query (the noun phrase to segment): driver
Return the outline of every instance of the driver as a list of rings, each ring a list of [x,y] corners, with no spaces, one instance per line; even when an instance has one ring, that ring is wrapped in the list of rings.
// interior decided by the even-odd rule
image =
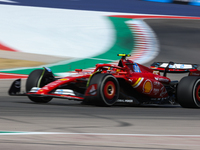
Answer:
[[[127,61],[126,56],[130,56],[131,55],[122,54],[121,55],[122,57],[119,61],[118,66],[123,67],[127,67],[133,72],[141,72],[140,68],[137,63],[132,62],[134,61],[128,60]],[[119,57],[120,55],[120,54],[118,55]]]

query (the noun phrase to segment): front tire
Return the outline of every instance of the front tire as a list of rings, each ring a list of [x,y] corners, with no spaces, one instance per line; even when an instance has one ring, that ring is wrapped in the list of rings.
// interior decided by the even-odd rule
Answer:
[[[108,74],[104,74],[99,73],[97,74],[93,75],[91,79],[88,87],[92,86],[93,85],[97,85],[97,94],[94,96],[92,96],[86,97],[87,102],[89,100],[90,102],[96,104],[94,105],[105,106],[111,106],[115,104],[118,99],[119,95],[119,84],[116,78],[112,75]]]
[[[190,76],[182,78],[178,85],[177,90],[177,100],[180,105],[185,108],[199,108],[200,106],[200,77],[196,76]]]
[[[29,75],[26,82],[26,92],[29,92],[32,88],[33,87],[42,87],[46,84],[42,81],[42,75],[44,70],[40,69],[39,69],[32,71]],[[51,101],[52,98],[50,97],[38,97],[28,96],[28,98],[32,101],[36,103],[49,103],[47,102]]]

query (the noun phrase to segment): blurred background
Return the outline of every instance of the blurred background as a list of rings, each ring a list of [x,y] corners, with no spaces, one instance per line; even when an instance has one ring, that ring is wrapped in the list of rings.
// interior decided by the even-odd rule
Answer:
[[[1,34],[0,39],[0,72],[20,74],[29,74],[33,69],[40,68],[44,66],[51,68],[57,76],[65,76],[65,72],[72,71],[77,68],[86,69],[94,67],[96,63],[110,63],[118,60],[117,53],[128,53],[133,55],[132,59],[137,62],[148,66],[155,61],[169,61],[191,63],[199,63],[198,55],[199,41],[199,7],[190,5],[191,3],[175,4],[170,1],[164,1],[167,3],[134,0],[118,1],[79,0],[39,1],[31,1],[20,0],[16,1],[6,0],[0,1],[0,18],[1,22],[0,31]],[[166,15],[161,17],[155,15]]]
[[[35,104],[29,101],[27,97],[12,97],[8,96],[7,91],[13,80],[17,78],[24,78],[22,83],[24,89],[26,77],[32,70],[45,66],[51,68],[55,75],[60,76],[64,76],[70,71],[74,71],[75,68],[90,70],[97,63],[115,63],[119,60],[118,53],[127,53],[132,55],[131,59],[136,62],[149,66],[155,61],[161,61],[165,62],[172,61],[179,63],[191,63],[200,64],[199,56],[200,38],[200,9],[198,1],[183,1],[153,0],[147,1],[137,0],[43,0],[0,0],[0,119],[0,149],[18,149],[22,150],[33,149],[92,149],[161,149],[174,149],[178,150],[183,149],[199,149],[200,145],[199,118],[199,109],[186,109],[182,108],[178,105],[157,105],[133,107],[125,106],[101,107],[81,105],[80,102],[55,99],[48,104]],[[172,75],[172,79],[180,79],[180,76]]]

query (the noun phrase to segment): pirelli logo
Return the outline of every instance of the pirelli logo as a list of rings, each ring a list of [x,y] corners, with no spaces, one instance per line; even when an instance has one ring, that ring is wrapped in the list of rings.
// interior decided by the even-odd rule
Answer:
[[[144,79],[144,78],[139,77],[136,82],[131,86],[134,88],[136,88],[141,84]]]

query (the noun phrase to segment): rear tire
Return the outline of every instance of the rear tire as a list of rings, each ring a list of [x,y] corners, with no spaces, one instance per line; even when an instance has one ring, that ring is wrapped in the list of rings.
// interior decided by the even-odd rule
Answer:
[[[33,87],[43,87],[45,85],[44,82],[43,83],[41,79],[40,79],[44,70],[40,69],[36,69],[38,70],[35,70],[30,73],[26,82],[26,92],[29,92],[32,88]],[[36,103],[49,103],[47,102],[51,101],[52,98],[50,97],[38,97],[28,96],[28,98],[32,101]],[[39,80],[41,80],[40,84],[39,81]]]
[[[94,85],[97,84],[97,94],[94,96],[92,96],[86,97],[86,101],[90,103],[92,103],[99,106],[111,106],[115,104],[118,99],[119,95],[119,84],[116,78],[113,76],[109,74],[105,74],[97,73],[99,74],[95,74],[90,80],[90,82],[88,87],[90,87],[90,85]]]
[[[200,106],[200,77],[196,76],[190,76],[182,78],[178,85],[177,90],[177,100],[180,105],[185,108],[199,108]]]

